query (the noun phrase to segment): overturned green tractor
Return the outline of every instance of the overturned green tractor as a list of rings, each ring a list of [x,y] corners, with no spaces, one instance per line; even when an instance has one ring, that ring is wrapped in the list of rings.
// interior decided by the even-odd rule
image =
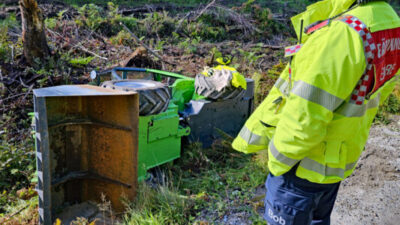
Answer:
[[[34,91],[35,107],[36,141],[40,223],[45,224],[52,224],[60,211],[67,205],[92,200],[99,200],[101,193],[105,193],[117,211],[123,208],[119,198],[122,194],[132,201],[136,191],[136,183],[148,178],[150,169],[171,161],[180,157],[182,144],[200,142],[204,148],[209,148],[216,139],[220,138],[221,132],[235,137],[253,110],[254,82],[247,78],[246,90],[229,86],[223,87],[217,81],[196,77],[196,79],[174,73],[152,69],[132,68],[115,68],[104,72],[92,72],[91,77],[97,86],[84,86],[70,85],[39,89]]]
[[[114,68],[113,70],[100,73],[92,72],[92,78],[102,87],[117,90],[139,92],[139,137],[138,178],[140,182],[147,177],[146,171],[152,168],[180,157],[181,147],[181,137],[187,137],[185,143],[201,142],[204,147],[210,147],[213,141],[219,138],[218,129],[232,136],[237,134],[252,110],[253,104],[253,80],[247,79],[249,89],[245,90],[237,88],[228,88],[219,91],[220,95],[212,100],[200,95],[195,91],[195,87],[203,86],[202,90],[213,90],[212,83],[205,81],[199,82],[195,86],[195,79],[174,73],[152,69],[130,68]],[[100,75],[107,75],[111,73],[112,80],[101,83]],[[122,76],[117,74],[122,71]],[[142,79],[132,79],[138,77]]]

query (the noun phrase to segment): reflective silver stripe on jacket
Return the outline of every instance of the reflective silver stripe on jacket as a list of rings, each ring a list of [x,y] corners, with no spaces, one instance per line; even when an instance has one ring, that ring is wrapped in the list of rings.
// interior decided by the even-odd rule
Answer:
[[[253,145],[268,145],[269,141],[269,140],[267,137],[258,135],[252,132],[245,126],[244,125],[239,134],[240,137],[245,140],[248,144]]]
[[[309,158],[304,158],[300,163],[299,167],[300,166],[308,170],[313,171],[321,175],[326,176],[336,176],[342,178],[344,178],[344,173],[347,171],[351,170],[356,166],[357,162],[350,163],[346,165],[345,169],[329,167],[320,163]]]
[[[370,109],[379,107],[380,99],[380,93],[374,98],[369,100],[367,104],[359,105],[354,104],[347,102],[341,105],[339,102],[345,101],[325,91],[307,83],[300,81],[297,81],[294,88],[296,88],[296,84],[299,82],[299,84],[306,84],[301,87],[298,87],[294,93],[300,97],[304,98],[310,101],[313,99],[316,100],[312,102],[319,104],[324,107],[337,114],[347,117],[360,117],[364,116],[367,110]],[[287,90],[288,82],[283,79],[279,78],[275,84],[275,87],[279,89],[283,94]],[[312,91],[311,89],[318,90],[313,93],[317,95],[313,97],[309,96]],[[305,88],[309,87],[308,96],[302,90],[307,89]],[[337,107],[337,103],[340,105],[335,111],[330,109]],[[318,96],[319,93],[325,93],[320,96]],[[331,103],[325,103],[327,102],[333,102]]]
[[[279,77],[276,81],[274,85],[276,88],[280,89],[280,88],[283,84],[287,83],[285,80]]]
[[[345,169],[339,168],[335,168],[331,167],[321,164],[318,162],[307,157],[301,160],[298,160],[290,158],[284,155],[278,151],[273,142],[273,140],[271,140],[269,147],[270,152],[274,157],[277,160],[283,164],[284,164],[291,167],[298,163],[300,161],[300,166],[308,170],[313,171],[320,174],[324,176],[335,176],[339,177],[344,178],[344,173],[351,170],[356,166],[357,162],[349,163],[345,166]]]
[[[279,89],[280,92],[286,96],[288,96],[289,92],[288,85],[289,87],[289,82],[288,82],[285,80],[281,78],[278,78],[275,84],[274,85],[275,87]]]
[[[359,105],[353,104],[349,102],[347,102],[338,108],[335,112],[336,113],[340,115],[342,115],[346,117],[360,117],[364,116],[367,110],[370,109],[379,107],[380,99],[380,93],[374,98],[369,100],[367,104]]]
[[[270,151],[270,152],[274,157],[275,159],[284,164],[291,167],[295,165],[295,164],[299,162],[299,160],[293,159],[286,156],[280,153],[275,146],[272,139],[271,139],[269,147]]]
[[[291,92],[302,98],[320,105],[327,109],[331,111],[333,111],[339,107],[344,101],[344,100],[333,95],[329,93],[322,89],[307,83],[303,81],[296,81],[293,88]]]

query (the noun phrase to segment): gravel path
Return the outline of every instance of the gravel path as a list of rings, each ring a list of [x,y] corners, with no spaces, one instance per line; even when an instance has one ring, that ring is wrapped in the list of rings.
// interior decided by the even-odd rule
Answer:
[[[386,126],[374,126],[371,130],[370,137],[364,152],[353,175],[344,181],[341,186],[332,216],[332,225],[395,225],[400,224],[400,117],[396,117],[393,123]]]

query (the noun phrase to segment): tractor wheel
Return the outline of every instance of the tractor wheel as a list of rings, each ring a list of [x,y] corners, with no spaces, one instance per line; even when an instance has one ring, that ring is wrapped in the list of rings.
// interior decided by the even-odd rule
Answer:
[[[242,88],[237,88],[230,85],[230,83],[225,84],[223,88],[218,88],[221,90],[217,90],[217,85],[220,85],[219,80],[212,77],[207,77],[201,74],[200,74],[196,76],[195,81],[195,90],[197,94],[205,97],[212,100],[225,100],[238,98],[244,95],[246,91]]]
[[[145,116],[158,114],[167,110],[171,96],[170,93],[169,88],[165,85],[159,82],[151,80],[144,80],[136,79],[134,80],[130,80],[108,81],[104,82],[101,86],[105,88],[127,91],[134,91],[139,93],[139,113],[141,116]]]

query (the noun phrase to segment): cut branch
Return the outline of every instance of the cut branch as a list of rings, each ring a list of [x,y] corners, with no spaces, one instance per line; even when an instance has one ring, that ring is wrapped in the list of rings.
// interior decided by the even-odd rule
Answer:
[[[279,50],[284,49],[284,46],[277,46],[273,45],[261,44],[262,45],[258,44],[248,44],[247,47],[254,47],[267,48],[275,50]]]
[[[215,4],[216,0],[214,0],[210,2],[205,8],[200,11],[200,12],[193,21],[197,21],[197,19],[201,17],[207,10],[209,8]]]
[[[126,25],[121,22],[122,23],[120,23],[127,32],[131,34],[131,35],[135,40],[135,41],[141,45],[146,49],[152,54],[163,62],[164,62],[171,65],[175,65],[174,63],[167,61],[161,56],[153,50],[136,36]]]
[[[79,43],[75,46],[77,47],[84,51],[85,52],[90,54],[94,56],[104,60],[108,60],[108,58],[101,56],[91,51],[86,48],[80,43]]]

